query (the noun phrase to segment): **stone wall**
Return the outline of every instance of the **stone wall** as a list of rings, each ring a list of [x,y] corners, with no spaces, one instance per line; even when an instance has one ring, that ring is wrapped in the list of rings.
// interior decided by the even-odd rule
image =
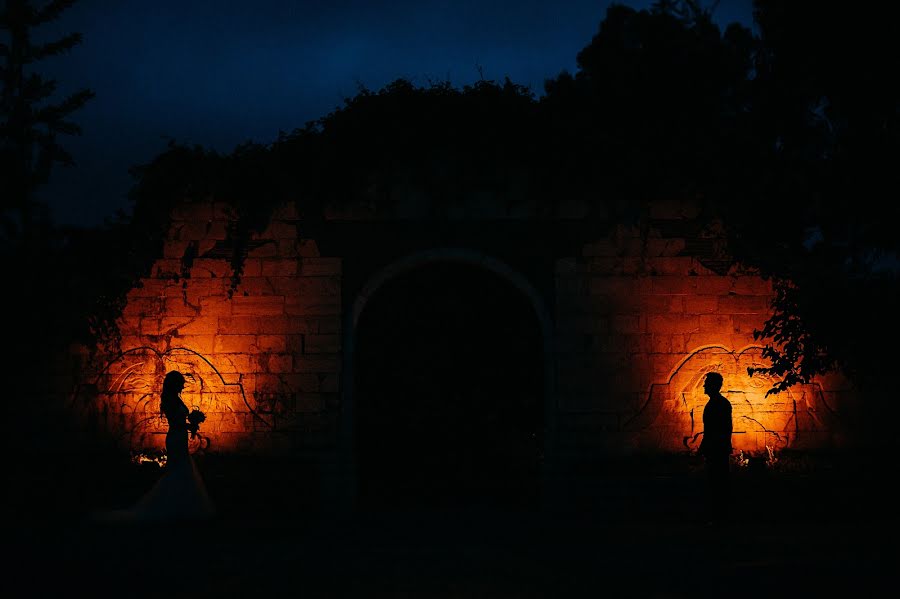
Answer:
[[[258,453],[333,450],[338,432],[341,361],[341,260],[320,256],[315,241],[302,238],[296,215],[289,206],[277,211],[267,229],[253,238],[238,286],[232,290],[232,271],[226,239],[230,215],[227,206],[213,203],[185,206],[175,211],[161,258],[154,264],[150,275],[129,293],[120,326],[122,334],[120,352],[109,349],[97,362],[86,388],[95,393],[93,418],[133,450],[163,447],[165,424],[158,412],[158,396],[163,375],[174,368],[189,376],[182,396],[188,406],[202,409],[209,417],[200,429],[204,436],[193,442],[214,450]]]
[[[607,237],[585,245],[582,255],[557,261],[556,333],[559,416],[558,452],[562,457],[641,451],[682,451],[696,449],[703,431],[702,412],[707,398],[703,392],[704,374],[716,370],[724,376],[723,394],[733,403],[734,448],[750,455],[789,447],[832,447],[842,441],[839,410],[850,394],[848,385],[838,377],[796,386],[783,394],[766,396],[774,381],[759,374],[749,376],[747,367],[764,365],[761,342],[754,340],[753,329],[760,329],[771,312],[772,284],[756,274],[728,264],[722,233],[714,223],[698,230],[688,226],[697,215],[689,203],[665,202],[654,205],[646,222],[632,226],[620,225]]]
[[[638,224],[614,226],[610,233],[584,245],[580,254],[555,261],[555,297],[542,298],[554,308],[551,326],[554,377],[547,391],[555,426],[554,455],[561,458],[645,451],[684,451],[696,448],[702,435],[703,375],[713,369],[725,375],[724,393],[734,405],[735,448],[751,454],[788,447],[830,447],[841,442],[841,409],[851,392],[839,376],[792,388],[787,394],[765,397],[772,380],[747,375],[747,367],[764,364],[752,331],[762,326],[770,310],[771,284],[754,274],[728,264],[721,231],[712,223],[698,229],[695,209],[689,203],[657,202]],[[163,253],[146,279],[129,293],[121,324],[121,348],[108,348],[83,379],[75,402],[91,425],[112,434],[130,449],[162,448],[165,428],[157,407],[162,377],[175,368],[189,375],[184,400],[209,416],[194,447],[227,452],[336,455],[347,448],[341,446],[342,315],[356,299],[342,296],[342,259],[320,255],[317,241],[303,236],[303,224],[290,206],[278,210],[265,231],[254,237],[238,285],[233,289],[227,233],[231,216],[224,204],[188,204],[175,212]]]

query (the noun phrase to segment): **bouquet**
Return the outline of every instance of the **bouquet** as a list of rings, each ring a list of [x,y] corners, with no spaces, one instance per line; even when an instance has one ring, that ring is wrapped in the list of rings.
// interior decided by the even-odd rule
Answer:
[[[188,415],[188,429],[191,433],[191,439],[195,438],[198,432],[200,423],[204,422],[206,418],[204,413],[198,409],[194,408]]]

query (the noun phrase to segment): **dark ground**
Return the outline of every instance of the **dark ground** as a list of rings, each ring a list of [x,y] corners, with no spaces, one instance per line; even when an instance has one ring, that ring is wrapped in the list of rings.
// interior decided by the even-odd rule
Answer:
[[[463,508],[334,511],[315,503],[314,479],[302,465],[290,461],[203,456],[197,462],[221,514],[213,522],[195,525],[110,527],[91,523],[87,516],[94,509],[128,505],[150,487],[161,471],[114,460],[70,456],[44,457],[20,468],[11,467],[12,507],[4,581],[9,597],[74,595],[140,597],[188,596],[405,597],[800,597],[822,595],[880,596],[893,593],[898,560],[894,490],[888,487],[894,471],[847,454],[839,456],[800,456],[755,474],[742,467],[734,470],[733,521],[718,527],[707,527],[704,516],[702,472],[696,462],[684,456],[662,460],[628,460],[593,467],[569,485],[570,494],[549,508],[470,506]]]

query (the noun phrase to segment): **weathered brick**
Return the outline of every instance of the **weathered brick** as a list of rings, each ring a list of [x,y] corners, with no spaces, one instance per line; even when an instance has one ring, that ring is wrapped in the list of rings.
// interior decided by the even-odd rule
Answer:
[[[164,279],[140,279],[140,286],[136,286],[129,290],[126,297],[129,299],[141,297],[160,297],[165,295],[165,290],[172,283]]]
[[[297,275],[298,269],[298,264],[296,259],[286,259],[280,258],[278,259],[270,259],[262,260],[262,275],[266,277],[293,277]]]
[[[718,297],[711,295],[686,295],[684,298],[684,309],[687,314],[706,314],[715,313],[718,308]]]
[[[751,296],[727,295],[718,298],[718,313],[723,314],[760,313],[765,313],[769,311],[768,303],[770,298],[767,296]]]
[[[224,317],[218,317],[218,334],[227,335],[237,335],[241,334],[252,335],[260,334],[260,325],[259,318],[252,316],[236,316]]]
[[[300,259],[300,273],[304,276],[314,276],[341,275],[342,271],[342,258],[335,258],[306,257]]]
[[[618,255],[618,249],[611,239],[602,239],[584,245],[582,251],[582,255],[586,257],[610,257]]]
[[[123,316],[157,316],[161,314],[164,306],[163,300],[156,298],[136,298],[128,300],[123,310]]]
[[[301,239],[298,244],[298,255],[302,257],[319,257],[320,255],[316,241],[311,239]]]
[[[209,221],[205,220],[190,220],[182,223],[178,226],[177,235],[177,239],[185,241],[198,241],[204,239],[208,233],[209,225]]]
[[[271,373],[291,373],[293,370],[293,357],[289,354],[269,354],[267,357],[267,371]]]
[[[243,263],[242,278],[262,277],[262,259],[258,258],[246,258]]]
[[[232,314],[237,315],[272,316],[284,314],[285,310],[285,298],[280,296],[241,296],[235,295],[232,299]]]
[[[340,351],[341,347],[341,339],[339,335],[305,335],[304,351],[308,354],[331,353],[336,353]]]
[[[242,278],[233,297],[244,296],[268,296],[281,295],[276,290],[271,279],[264,277],[242,277]]]
[[[342,329],[341,324],[341,318],[338,316],[320,316],[313,319],[308,319],[311,321],[315,320],[318,324],[318,328],[317,331],[308,331],[311,332],[317,332],[321,334],[340,334]]]
[[[189,203],[181,203],[176,205],[170,213],[172,221],[207,221],[213,218],[212,204],[205,202]]]
[[[177,337],[172,337],[170,340],[171,347],[182,347],[187,348],[209,357],[215,350],[215,337],[212,335],[198,335],[192,334],[190,335],[180,335]]]
[[[169,259],[180,259],[184,256],[187,249],[191,242],[187,241],[168,240],[164,243],[163,250],[163,257]]]
[[[278,248],[276,243],[274,241],[270,241],[259,246],[249,251],[247,256],[250,258],[271,258],[277,256],[277,252]]]
[[[636,297],[633,305],[636,311],[648,314],[655,313],[679,314],[685,312],[685,301],[691,296],[677,295],[648,295],[644,294]]]
[[[733,330],[734,333],[744,334],[748,334],[752,335],[753,329],[762,329],[766,318],[766,314],[737,314],[732,316]]]
[[[657,257],[649,261],[650,266],[657,275],[664,276],[670,275],[675,276],[686,276],[692,271],[692,259],[689,257]]]
[[[335,316],[340,315],[341,309],[340,298],[326,298],[314,296],[289,296],[285,298],[285,304],[284,309],[286,314],[300,316]]]
[[[697,293],[703,295],[724,295],[728,293],[732,290],[735,281],[734,277],[728,276],[695,276]]]
[[[649,353],[670,353],[682,355],[685,350],[685,334],[653,334]]]
[[[287,341],[284,335],[258,335],[256,344],[260,352],[285,352],[287,349]]]
[[[700,330],[699,317],[687,314],[683,315],[673,315],[651,314],[648,318],[647,330],[653,333],[664,334],[680,334],[696,332]]]
[[[656,294],[695,294],[697,290],[697,279],[700,277],[686,276],[655,276],[649,277],[651,288],[651,293]]]
[[[214,335],[217,331],[217,317],[214,316],[210,317],[163,317],[161,327],[166,330],[171,331],[180,335]]]
[[[232,312],[232,300],[225,296],[221,297],[205,297],[200,299],[200,313],[204,316],[230,316]]]
[[[648,203],[649,215],[651,219],[670,220],[695,219],[699,214],[699,203],[687,200],[655,200]]]
[[[734,332],[732,316],[728,315],[714,314],[703,314],[699,316],[700,332],[713,332],[725,334],[730,334]]]
[[[204,258],[196,258],[193,262],[190,272],[191,279],[199,279],[207,277],[222,278],[227,278],[231,276],[232,270],[230,263],[226,260],[222,259]]]
[[[277,255],[282,258],[290,258],[295,259],[300,255],[299,248],[299,241],[296,239],[277,239]]]
[[[681,238],[651,238],[647,240],[645,248],[646,255],[651,257],[666,256],[675,256],[684,250],[685,244],[685,240]]]
[[[259,334],[281,334],[279,335],[310,333],[316,333],[318,330],[318,323],[315,319],[311,319],[285,315],[279,316],[268,316],[259,318]]]
[[[168,280],[180,275],[181,269],[181,263],[180,259],[160,259],[155,261],[153,266],[151,269],[151,276],[154,278],[164,279]]]
[[[615,314],[610,317],[610,330],[615,333],[627,334],[636,333],[644,333],[647,329],[647,316],[639,314]]]
[[[200,306],[187,303],[183,298],[177,297],[171,297],[165,299],[164,306],[164,313],[168,316],[198,316],[200,313]]]
[[[258,351],[256,344],[256,336],[252,335],[217,335],[215,339],[215,352],[220,353],[254,353]]]
[[[277,220],[273,220],[269,224],[267,228],[258,236],[262,239],[295,239],[297,236],[297,228],[295,224]]]

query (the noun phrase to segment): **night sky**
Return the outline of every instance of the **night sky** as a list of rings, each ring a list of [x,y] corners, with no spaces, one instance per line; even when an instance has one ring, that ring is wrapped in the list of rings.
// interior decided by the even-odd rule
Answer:
[[[506,76],[542,95],[544,81],[563,70],[576,71],[575,55],[591,40],[610,2],[599,0],[538,1],[446,0],[394,0],[388,3],[358,0],[258,0],[252,3],[217,0],[118,0],[80,0],[59,19],[38,31],[49,39],[71,32],[81,32],[85,40],[67,55],[40,62],[38,71],[59,81],[59,96],[87,87],[97,96],[73,116],[84,134],[62,140],[76,160],[76,167],[58,168],[40,195],[50,205],[53,221],[65,225],[98,225],[121,209],[128,212],[129,167],[150,161],[171,140],[228,152],[244,141],[266,143],[331,111],[364,86],[375,91],[400,76],[420,85],[448,80],[458,87],[484,78],[498,80]],[[721,28],[734,21],[751,26],[752,0],[722,0],[713,15]],[[635,8],[647,8],[652,2],[621,2]]]

